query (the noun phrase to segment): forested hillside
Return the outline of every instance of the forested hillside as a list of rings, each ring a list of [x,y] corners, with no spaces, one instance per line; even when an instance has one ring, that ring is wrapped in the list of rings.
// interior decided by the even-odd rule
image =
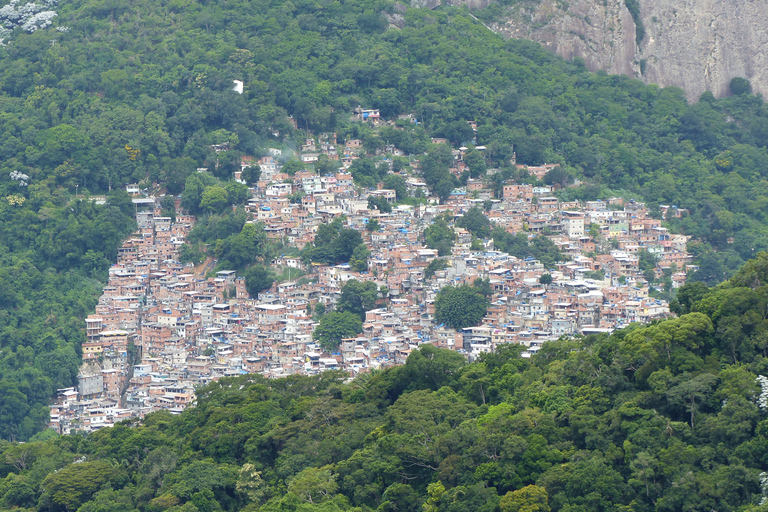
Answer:
[[[458,144],[472,137],[465,120],[477,120],[477,142],[487,146],[492,165],[505,166],[514,148],[520,163],[560,162],[591,184],[575,193],[585,199],[622,190],[641,195],[649,202],[675,204],[692,212],[673,226],[702,240],[694,249],[705,270],[697,277],[715,284],[768,244],[764,225],[768,202],[768,108],[740,82],[733,97],[718,100],[706,93],[697,104],[687,105],[680,89],[648,86],[625,77],[588,73],[578,61],[566,62],[525,41],[504,41],[460,10],[428,11],[407,9],[402,30],[389,26],[385,17],[403,9],[389,0],[339,1],[253,1],[201,2],[180,0],[123,4],[109,1],[77,0],[55,6],[54,26],[27,33],[19,27],[8,36],[0,57],[3,114],[0,141],[3,175],[16,170],[30,175],[33,181],[93,190],[133,181],[157,181],[174,193],[180,192],[188,174],[200,166],[213,168],[216,157],[209,145],[228,142],[233,151],[219,153],[216,172],[228,179],[241,153],[260,155],[272,138],[294,135],[286,115],[293,115],[300,129],[338,132],[340,140],[359,136],[369,149],[391,142],[416,155],[427,149],[428,135],[445,137]],[[376,133],[348,120],[352,109],[359,104],[380,109],[385,118],[412,112],[419,120],[418,127],[403,131],[388,128]],[[244,80],[246,90],[241,96],[232,90],[232,79]]]
[[[405,512],[548,511],[764,511],[762,486],[768,459],[768,335],[765,313],[768,302],[768,254],[762,253],[728,282],[711,290],[699,282],[680,290],[680,317],[647,326],[634,326],[614,334],[548,343],[531,359],[520,358],[521,347],[512,344],[469,365],[460,354],[426,345],[410,354],[406,364],[344,383],[346,375],[336,372],[271,380],[254,375],[223,379],[199,392],[197,406],[176,417],[164,412],[150,414],[141,425],[123,424],[88,435],[55,437],[24,444],[0,443],[0,498],[6,508],[89,512],[257,510],[264,512],[373,510]]]
[[[26,439],[44,425],[46,400],[55,388],[74,384],[84,316],[92,309],[99,284],[121,238],[131,231],[130,204],[125,196],[114,192],[103,207],[78,199],[138,181],[177,194],[197,167],[209,167],[227,181],[243,153],[258,155],[276,138],[293,143],[295,134],[287,116],[292,114],[301,130],[336,131],[340,140],[361,137],[369,150],[390,142],[417,156],[429,146],[429,136],[444,136],[457,145],[471,136],[466,120],[477,120],[477,143],[487,145],[490,165],[505,167],[514,148],[520,163],[558,162],[589,184],[570,193],[586,199],[622,190],[655,203],[672,203],[691,210],[691,216],[672,222],[672,227],[698,237],[694,249],[702,269],[694,278],[715,284],[768,244],[765,222],[768,203],[768,108],[743,85],[734,97],[718,100],[706,93],[696,105],[687,105],[680,90],[653,87],[622,77],[588,73],[579,62],[564,62],[530,42],[501,40],[461,10],[403,11],[403,29],[388,26],[387,17],[404,10],[390,1],[173,1],[48,0],[39,4],[15,2],[0,9],[5,26],[0,53],[0,243],[2,247],[0,334],[0,438]],[[380,109],[385,119],[412,112],[420,122],[403,131],[388,127],[377,133],[349,120],[351,109],[359,104]],[[210,144],[228,143],[231,150],[214,155]],[[232,92],[232,79],[246,83],[243,95]]]
[[[51,184],[30,183],[28,193],[15,179],[0,184],[0,439],[25,440],[46,426],[49,418],[48,405],[56,389],[75,385],[81,357],[81,344],[85,339],[82,320],[94,310],[110,261],[114,261],[120,241],[131,231],[133,224],[131,199],[123,192],[112,192],[104,206],[84,201]]]

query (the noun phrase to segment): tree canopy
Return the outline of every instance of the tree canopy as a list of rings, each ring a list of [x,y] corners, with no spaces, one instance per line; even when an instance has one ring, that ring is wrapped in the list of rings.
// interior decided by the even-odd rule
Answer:
[[[365,320],[365,312],[375,308],[375,304],[378,297],[378,289],[376,285],[373,281],[360,282],[354,279],[350,279],[341,287],[341,295],[336,305],[337,311],[346,311],[360,316],[361,320]]]
[[[331,351],[335,350],[340,344],[342,339],[356,336],[362,332],[362,322],[359,314],[348,311],[334,311],[324,315],[317,326],[312,333],[313,337],[320,345],[324,350]]]
[[[477,325],[486,313],[489,302],[478,287],[466,285],[454,286],[449,285],[442,288],[438,293],[435,299],[435,321],[458,330],[463,328]]]

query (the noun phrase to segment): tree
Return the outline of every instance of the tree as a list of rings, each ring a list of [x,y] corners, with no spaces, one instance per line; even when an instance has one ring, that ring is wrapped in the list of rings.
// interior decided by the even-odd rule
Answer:
[[[428,497],[422,507],[423,512],[439,512],[438,504],[441,498],[445,493],[445,487],[439,480],[438,482],[429,484],[427,488]]]
[[[389,213],[393,210],[387,199],[382,196],[372,195],[368,197],[368,209],[371,210],[375,209],[383,213]]]
[[[552,275],[548,273],[545,273],[541,275],[539,279],[539,283],[544,285],[548,285],[552,283],[553,279]]]
[[[360,158],[355,160],[349,168],[349,171],[353,178],[354,182],[360,186],[367,188],[375,188],[376,184],[380,179],[380,173],[376,166],[375,162],[369,158]]]
[[[484,279],[478,278],[473,281],[473,288],[484,297],[488,299],[492,296],[494,292],[492,287],[490,283],[490,279]]]
[[[646,282],[650,284],[651,284],[656,280],[655,277],[656,275],[654,269],[648,269],[644,271],[643,272],[643,276]]]
[[[197,213],[200,207],[200,204],[205,186],[199,176],[195,174],[193,174],[186,179],[184,190],[181,200],[181,206],[191,213]]]
[[[336,305],[336,309],[342,312],[346,311],[360,316],[361,320],[364,320],[366,311],[374,309],[376,301],[378,297],[378,289],[375,283],[371,281],[360,282],[354,279],[346,281],[341,290],[341,295]]]
[[[15,440],[18,434],[18,426],[26,416],[29,410],[27,398],[18,388],[18,384],[3,380],[0,383],[0,436],[6,439]]]
[[[331,352],[338,347],[342,339],[356,336],[362,332],[362,322],[360,316],[354,313],[348,312],[339,312],[335,311],[326,314],[322,317],[319,324],[312,333],[313,339],[317,341],[324,350]]]
[[[257,164],[252,164],[248,166],[243,168],[241,174],[241,180],[247,184],[251,185],[259,181],[261,173],[261,167]]]
[[[462,144],[471,140],[474,136],[474,131],[467,121],[461,120],[456,120],[448,124],[443,130],[445,137],[453,143],[457,147]]]
[[[487,172],[487,169],[484,156],[481,152],[473,148],[466,152],[464,159],[465,162],[469,168],[471,178],[481,178],[485,176]]]
[[[349,262],[354,251],[359,245],[363,243],[360,233],[354,229],[342,229],[333,244],[333,254],[336,262]]]
[[[446,268],[451,265],[447,260],[443,259],[435,258],[428,264],[424,271],[424,279],[427,280],[431,279],[434,275],[436,271],[441,270]]]
[[[360,272],[366,272],[368,269],[368,259],[371,253],[367,246],[363,242],[356,247],[351,256],[349,261],[350,265],[355,271]]]
[[[729,81],[729,89],[733,95],[745,95],[751,93],[751,86],[750,82],[746,79],[742,77],[735,77]]]
[[[226,191],[223,187],[217,186],[211,186],[213,187],[208,187],[203,191],[200,203],[200,209],[213,213],[220,213],[228,205],[228,196]]]
[[[258,294],[266,290],[271,288],[274,282],[274,274],[270,269],[260,265],[254,265],[245,271],[244,275],[246,282],[246,288],[249,294],[253,298],[258,297]]]
[[[480,238],[486,238],[490,237],[491,230],[490,227],[490,222],[480,207],[472,207],[459,218],[456,222],[457,226],[465,228],[474,236]]]
[[[455,184],[454,179],[450,176],[452,175],[448,175],[443,178],[439,180],[433,189],[433,193],[438,197],[441,203],[445,203],[445,202],[450,196],[453,191]]]
[[[558,165],[549,170],[545,175],[543,181],[548,185],[556,185],[563,188],[567,186],[570,182],[572,178],[566,170],[562,166]]]
[[[68,465],[58,472],[49,474],[41,484],[44,492],[41,498],[41,504],[47,504],[53,511],[75,510],[83,503],[89,500],[93,494],[118,473],[117,469],[112,467],[104,461],[93,461]]]
[[[323,468],[308,468],[302,471],[288,482],[288,490],[296,495],[301,499],[309,503],[321,503],[331,498],[339,488],[336,482],[336,477],[327,466]]]
[[[450,255],[455,235],[454,231],[448,224],[444,218],[440,217],[434,221],[431,225],[424,230],[424,237],[427,247],[438,250],[438,256]]]
[[[377,219],[372,219],[367,222],[366,226],[366,230],[369,232],[375,232],[380,230],[380,224]]]
[[[699,403],[705,400],[711,391],[713,386],[717,380],[717,376],[707,373],[703,373],[691,378],[688,374],[683,374],[681,378],[681,382],[667,392],[667,397],[671,403],[679,405],[685,405],[690,415],[690,422],[692,431],[695,425],[694,420],[699,407]]]
[[[261,476],[261,472],[257,471],[253,464],[247,463],[242,466],[239,472],[236,487],[237,492],[245,495],[250,502],[260,503],[266,491],[266,484]]]
[[[450,285],[441,289],[438,293],[435,300],[435,321],[446,325],[457,330],[476,325],[480,322],[487,312],[488,302],[486,298],[471,286],[463,285],[456,287]]]
[[[242,154],[238,151],[229,150],[231,151],[223,151],[217,154],[217,161],[213,172],[216,177],[222,180],[229,180],[234,179],[234,172],[241,170],[241,162]]]
[[[313,246],[306,246],[302,253],[303,258],[310,261],[332,264],[349,261],[356,247],[363,243],[361,235],[357,230],[343,228],[344,218],[336,218],[332,223],[320,225],[314,241]]]
[[[421,508],[421,499],[409,484],[394,483],[385,490],[382,496],[382,503],[377,510],[377,512],[420,512]]]
[[[646,249],[644,249],[639,252],[638,257],[639,261],[638,264],[640,271],[654,270],[658,262],[658,257],[650,252]]]
[[[283,172],[291,176],[295,175],[297,172],[305,170],[305,166],[299,160],[294,158],[285,163],[282,168],[282,172]]]
[[[501,512],[549,512],[548,495],[545,488],[534,485],[529,485],[515,491],[510,491],[501,499],[499,504]]]
[[[322,176],[331,175],[339,169],[338,161],[329,159],[327,155],[321,154],[318,159],[318,161],[314,164],[315,170],[317,174]]]
[[[175,203],[175,197],[170,195],[163,195],[160,200],[160,205],[163,217],[170,217],[174,223],[176,218]]]
[[[388,189],[394,190],[396,194],[396,200],[399,201],[407,197],[407,185],[405,179],[401,176],[394,174],[388,174],[383,177],[382,181],[385,188]]]
[[[233,181],[226,183],[225,188],[227,195],[227,202],[231,205],[241,205],[245,203],[250,196],[249,189],[245,185]]]
[[[723,281],[726,276],[725,271],[721,262],[717,255],[713,252],[708,252],[702,259],[698,269],[691,275],[690,280],[695,281],[702,282],[709,286],[713,286]]]
[[[131,493],[124,489],[120,491],[116,491],[111,489],[105,489],[99,491],[94,494],[91,500],[83,504],[78,510],[78,512],[132,512],[136,510],[132,498]]]

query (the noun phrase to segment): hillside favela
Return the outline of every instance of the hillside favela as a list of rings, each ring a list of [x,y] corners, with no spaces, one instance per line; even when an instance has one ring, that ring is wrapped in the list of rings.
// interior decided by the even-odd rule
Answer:
[[[763,51],[768,43],[766,9],[740,0],[727,5],[659,0],[554,1],[550,0],[132,0],[0,0],[0,511],[53,512],[768,512],[768,111]]]
[[[560,178],[560,166],[513,167],[535,184],[497,180],[497,194],[491,186],[498,169],[485,170],[485,179],[467,179],[467,185],[453,189],[443,202],[430,197],[425,183],[403,171],[393,172],[393,157],[404,153],[393,145],[367,155],[358,139],[339,145],[331,133],[328,143],[306,138],[300,162],[316,162],[321,154],[338,169],[324,175],[302,169],[289,176],[275,158],[282,151],[274,148],[263,158],[244,157],[232,178],[236,184],[253,168],[263,169],[243,204],[232,209],[249,226],[250,246],[275,244],[293,253],[270,256],[269,271],[241,275],[210,260],[194,267],[181,252],[197,221],[182,205],[190,196],[146,196],[136,184],[125,187],[133,196],[138,230],[123,241],[94,314],[85,319],[87,334],[77,387],[59,389],[49,425],[60,433],[97,430],[122,420],[162,409],[178,414],[195,401],[195,388],[227,376],[256,373],[272,378],[342,369],[349,377],[403,363],[414,349],[425,343],[457,352],[471,361],[505,343],[523,345],[522,357],[531,358],[545,341],[582,334],[608,333],[636,322],[645,323],[670,317],[669,302],[650,292],[655,282],[669,291],[683,286],[687,272],[698,270],[685,248],[690,236],[672,234],[661,224],[664,217],[687,213],[676,207],[660,205],[658,219],[651,217],[644,203],[615,197],[592,201],[564,201],[553,196],[552,175]],[[436,297],[445,286],[469,286],[485,313],[465,322],[460,311],[449,310],[436,320]],[[336,265],[307,258],[323,225],[350,239],[339,246]],[[450,149],[445,139],[431,140],[450,161],[449,171],[458,178],[468,170],[467,160],[483,167],[482,147]],[[327,340],[315,332],[327,311],[347,311],[360,319],[339,326]],[[377,169],[394,188],[362,189],[354,185],[354,174],[366,166]],[[426,198],[416,204],[397,204],[398,195]],[[367,121],[378,124],[379,110],[371,110]],[[275,271],[283,278],[273,283]]]

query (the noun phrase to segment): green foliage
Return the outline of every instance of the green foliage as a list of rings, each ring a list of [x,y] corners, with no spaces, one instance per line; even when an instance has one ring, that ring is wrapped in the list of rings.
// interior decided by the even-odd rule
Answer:
[[[307,468],[290,480],[288,484],[288,491],[294,494],[301,499],[309,503],[321,503],[332,498],[338,489],[336,481],[337,475],[333,474],[330,468]]]
[[[454,158],[452,153],[450,147],[444,144],[437,144],[432,146],[421,160],[421,174],[433,195],[438,197],[443,203],[449,196],[456,184],[454,177],[449,171],[454,162]],[[468,126],[465,122],[463,125]]]
[[[625,0],[625,4],[627,8],[630,13],[635,24],[636,36],[636,44],[640,45],[645,35],[645,29],[644,24],[641,17],[640,10],[640,5],[638,0]]]
[[[449,267],[450,263],[445,259],[440,259],[436,258],[431,261],[427,266],[424,271],[424,279],[427,280],[431,279],[438,270],[441,270]]]
[[[457,226],[467,229],[474,237],[481,238],[488,238],[491,233],[490,222],[480,207],[472,207],[461,216],[456,222]]]
[[[519,172],[505,168],[514,149],[521,164],[557,161],[575,177],[641,195],[648,201],[689,208],[690,217],[671,220],[673,226],[727,254],[720,259],[724,277],[768,245],[768,230],[765,226],[768,166],[766,106],[739,80],[733,81],[734,96],[720,99],[704,94],[700,103],[688,105],[680,89],[646,86],[631,78],[589,73],[581,61],[565,62],[526,40],[506,40],[493,34],[461,9],[448,8],[430,12],[408,9],[398,30],[382,30],[393,4],[367,0],[353,4],[301,4],[275,0],[254,11],[247,3],[141,2],[127,10],[88,0],[65,5],[56,20],[71,29],[67,32],[41,31],[14,35],[14,49],[0,55],[4,107],[2,125],[3,177],[16,170],[34,177],[27,191],[6,180],[2,197],[19,192],[39,209],[61,187],[107,191],[129,182],[160,183],[171,194],[181,193],[187,180],[203,168],[228,181],[242,154],[259,155],[275,132],[281,140],[295,135],[288,116],[303,130],[336,132],[342,140],[360,137],[368,148],[392,144],[412,155],[423,155],[420,168],[431,192],[444,201],[458,183],[447,169],[455,163],[447,145],[429,143],[429,137],[445,136],[456,144],[474,138],[489,149],[483,153],[470,149],[465,156],[471,177],[483,176],[483,164],[503,168],[492,179],[497,194],[502,181]],[[358,103],[380,108],[385,117],[412,112],[419,124],[403,120],[374,132],[367,123],[349,122],[348,113]],[[359,160],[353,172],[357,183],[368,188],[387,177],[378,167]],[[626,0],[639,39],[644,38],[638,1]],[[204,209],[217,212],[223,207],[221,191],[210,191]],[[231,91],[233,76],[246,83],[243,95]],[[201,190],[195,200],[185,200],[185,209],[200,208]],[[285,166],[288,173],[303,167],[295,158]],[[252,184],[256,178],[246,172],[243,179]],[[218,154],[210,145],[227,144]],[[466,120],[477,120],[476,134]]]
[[[254,224],[248,223],[243,225],[239,233],[230,235],[223,239],[217,239],[213,248],[213,254],[218,260],[217,268],[226,269],[242,269],[256,261],[259,256],[265,256],[267,249],[267,240],[262,224]]]
[[[515,491],[511,491],[501,498],[499,505],[501,512],[548,512],[551,510],[548,503],[548,495],[546,489],[535,485],[529,485]]]
[[[313,244],[306,247],[302,252],[302,257],[308,261],[329,264],[335,264],[343,262],[349,262],[356,248],[363,243],[360,234],[356,229],[343,228],[344,218],[338,216],[333,222],[320,225]]]
[[[445,202],[457,184],[450,147],[428,143],[431,136],[444,136],[457,143],[476,136],[490,165],[505,167],[513,149],[522,165],[561,160],[578,178],[601,183],[567,192],[595,198],[609,188],[626,190],[654,203],[684,206],[691,214],[668,220],[670,227],[702,241],[691,247],[701,268],[691,279],[715,285],[767,246],[768,167],[766,106],[737,80],[732,97],[687,104],[680,89],[647,86],[626,77],[588,73],[580,61],[565,62],[531,42],[497,38],[460,9],[405,10],[402,30],[384,30],[392,3],[363,0],[356,2],[145,2],[124,6],[80,0],[62,6],[58,18],[71,31],[18,33],[0,55],[2,177],[16,170],[32,177],[27,188],[10,179],[0,180],[0,302],[0,436],[26,440],[46,424],[46,405],[54,389],[75,383],[83,317],[93,309],[99,284],[122,239],[134,228],[129,197],[113,192],[105,206],[70,198],[141,181],[162,183],[169,194],[182,194],[182,207],[202,216],[190,239],[189,257],[198,259],[204,246],[224,264],[247,268],[267,255],[258,230],[245,229],[245,213],[228,207],[244,199],[242,189],[195,170],[203,166],[228,181],[240,153],[258,154],[273,134],[292,136],[289,114],[302,129],[337,132],[342,138],[361,138],[368,149],[391,143],[420,158],[420,171],[431,192]],[[237,487],[241,466],[252,462],[266,483],[263,510],[417,508],[414,494],[432,511],[491,510],[501,505],[500,496],[534,485],[546,490],[552,510],[735,510],[760,502],[759,474],[768,464],[764,413],[754,404],[754,375],[766,371],[765,294],[761,270],[750,270],[727,286],[702,294],[693,288],[680,306],[694,312],[659,324],[581,340],[548,342],[531,360],[520,358],[518,347],[505,347],[466,367],[462,355],[426,347],[412,352],[405,365],[373,375],[366,386],[354,388],[332,373],[271,381],[255,376],[221,380],[198,392],[199,405],[179,417],[157,412],[135,430],[124,424],[83,437],[69,436],[24,444],[1,444],[0,491],[4,507],[99,510],[236,510],[254,506]],[[307,260],[328,263],[348,261],[362,239],[336,221],[322,226],[317,241],[303,253]],[[561,257],[550,239],[492,231],[496,246],[520,257],[535,257],[549,268]],[[344,118],[358,101],[381,109],[385,116],[412,111],[419,121],[376,132]],[[339,486],[317,505],[286,491],[295,477],[308,469]],[[361,162],[354,172],[357,184],[371,188],[384,178],[383,168]],[[498,196],[505,179],[532,180],[521,172],[504,168],[490,179]],[[431,233],[445,255],[454,236],[446,221]],[[231,91],[233,75],[247,84],[243,95]],[[226,142],[232,147],[218,155],[209,146]],[[477,133],[469,134],[467,119],[478,119]],[[482,174],[480,162],[470,165],[470,173]]]
[[[485,177],[487,170],[485,159],[481,152],[471,147],[466,153],[464,157],[465,162],[469,168],[470,177],[476,179]]]
[[[372,219],[367,222],[366,227],[366,231],[371,232],[375,232],[380,230],[380,224],[377,219]]]
[[[270,268],[259,265],[254,265],[246,270],[243,277],[246,279],[246,288],[250,296],[254,298],[258,297],[258,294],[266,290],[270,289],[274,282],[275,278],[273,273]]]
[[[252,164],[242,169],[241,180],[247,184],[252,185],[259,181],[261,173],[261,167],[257,164]]]
[[[498,226],[493,229],[491,233],[496,249],[506,252],[519,258],[533,258],[539,260],[547,268],[554,268],[555,262],[565,259],[556,245],[548,238],[542,235],[536,236],[530,239],[527,234],[523,232],[513,235],[506,231],[503,227]]]
[[[90,499],[93,494],[100,489],[102,485],[117,477],[120,471],[103,461],[94,461],[68,465],[56,473],[48,475],[42,483],[43,493],[40,500],[48,509],[56,511],[63,510],[77,510],[79,506]]]
[[[383,184],[385,189],[395,190],[396,196],[396,200],[400,201],[407,197],[407,185],[405,180],[402,176],[393,174],[386,174],[382,179]]]
[[[359,158],[353,162],[349,169],[355,183],[366,188],[375,188],[377,183],[381,181],[383,173],[371,158]]]
[[[371,254],[367,246],[363,243],[356,246],[351,256],[349,262],[351,267],[356,271],[360,272],[364,272],[368,270],[368,260]]]
[[[688,282],[679,289],[673,302],[670,303],[670,310],[679,315],[691,313],[693,305],[709,293],[709,289],[704,283],[698,282]]]
[[[365,320],[365,312],[375,308],[375,304],[378,297],[378,289],[376,285],[373,281],[360,282],[354,279],[347,281],[341,289],[341,295],[336,305],[337,310],[343,312],[349,312],[360,316],[361,320]]]
[[[560,165],[553,168],[546,173],[543,180],[547,185],[556,185],[560,187],[566,187],[572,180],[572,176]]]
[[[359,314],[346,311],[341,312],[335,311],[326,314],[322,317],[319,324],[313,332],[313,337],[320,345],[325,350],[330,352],[338,347],[342,339],[356,336],[362,332],[362,322]]]
[[[55,389],[76,385],[81,344],[84,340],[82,321],[95,307],[100,288],[99,280],[105,280],[109,262],[115,258],[120,241],[136,226],[131,217],[133,208],[125,192],[112,192],[103,206],[88,201],[63,199],[58,205],[50,202],[44,203],[36,213],[32,208],[34,201],[26,201],[17,206],[0,208],[0,307],[0,439],[26,440],[45,427],[48,419],[48,405]]]
[[[742,77],[734,77],[729,83],[729,88],[730,92],[734,95],[743,95],[751,93],[751,85],[748,80],[747,80]]]
[[[427,247],[437,250],[439,256],[443,256],[450,255],[455,237],[454,231],[443,217],[439,217],[429,226],[424,231],[424,239]]]
[[[387,199],[381,196],[370,195],[372,196],[368,196],[368,209],[371,210],[375,209],[382,213],[389,213],[393,210]]]
[[[463,285],[456,287],[448,285],[442,288],[435,298],[435,321],[458,330],[467,327],[477,325],[486,314],[488,303],[486,297],[473,286]]]

